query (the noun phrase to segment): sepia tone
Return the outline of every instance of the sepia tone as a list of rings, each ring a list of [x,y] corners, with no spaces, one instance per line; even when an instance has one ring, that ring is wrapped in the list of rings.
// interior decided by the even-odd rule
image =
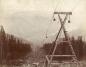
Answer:
[[[0,0],[0,67],[86,67],[86,27],[85,23],[86,21],[85,19],[86,15],[86,1],[84,0]]]

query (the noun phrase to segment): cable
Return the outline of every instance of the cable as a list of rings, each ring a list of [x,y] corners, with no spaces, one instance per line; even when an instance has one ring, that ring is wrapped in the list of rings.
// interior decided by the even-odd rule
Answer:
[[[57,7],[58,5],[59,7],[60,1],[61,0],[58,0],[58,1],[54,10],[54,13],[56,11]]]
[[[77,6],[81,0],[78,0],[78,1],[75,5],[71,10],[73,12],[77,7]]]
[[[54,16],[54,14],[55,10],[56,12],[57,6],[58,5],[59,5],[60,0],[58,0],[58,1],[54,10],[51,18],[50,23],[54,22],[53,21],[52,19],[56,18]],[[47,28],[46,35],[47,35],[48,30]],[[49,28],[49,27],[48,26],[48,28]]]

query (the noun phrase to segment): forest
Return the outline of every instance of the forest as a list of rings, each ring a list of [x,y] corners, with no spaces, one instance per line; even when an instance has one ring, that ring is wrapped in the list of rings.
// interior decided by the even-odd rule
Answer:
[[[2,29],[0,32],[0,64],[9,64],[7,65],[11,64],[15,65],[20,64],[25,62],[21,60],[24,60],[27,55],[28,54],[32,51],[31,44],[29,43],[22,42],[24,41],[18,38],[13,35],[5,33],[4,29],[3,31]]]

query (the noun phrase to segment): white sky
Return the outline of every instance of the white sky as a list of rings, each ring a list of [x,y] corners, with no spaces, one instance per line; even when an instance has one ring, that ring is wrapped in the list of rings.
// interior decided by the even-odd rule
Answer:
[[[57,25],[58,27],[57,23],[51,23],[50,25],[50,19],[51,21],[52,14],[55,8],[56,8],[56,11],[72,11],[73,13],[71,17],[71,23],[69,24],[67,24],[67,28],[69,32],[77,30],[76,32],[80,32],[83,36],[83,33],[85,36],[86,32],[86,19],[85,21],[86,15],[86,0],[0,0],[1,1],[0,4],[1,2],[0,9],[0,24],[3,25],[6,31],[7,32],[15,35],[21,37],[22,35],[22,37],[27,39],[29,40],[33,39],[31,40],[37,40],[35,41],[42,39],[44,39],[45,33],[48,27],[49,32],[48,30],[48,35],[53,36],[54,36],[57,30]],[[57,8],[56,6],[57,4]]]

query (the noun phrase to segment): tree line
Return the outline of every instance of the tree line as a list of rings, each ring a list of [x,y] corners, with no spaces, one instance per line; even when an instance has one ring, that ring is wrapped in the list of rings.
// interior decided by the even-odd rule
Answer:
[[[8,64],[13,64],[17,62],[19,64],[17,61],[20,59],[24,59],[26,55],[32,51],[31,44],[29,43],[25,43],[21,40],[20,40],[12,35],[7,35],[4,33],[0,33],[0,63],[3,63],[1,62]]]

